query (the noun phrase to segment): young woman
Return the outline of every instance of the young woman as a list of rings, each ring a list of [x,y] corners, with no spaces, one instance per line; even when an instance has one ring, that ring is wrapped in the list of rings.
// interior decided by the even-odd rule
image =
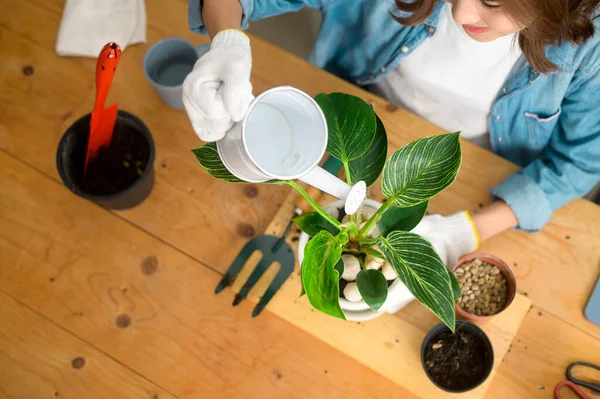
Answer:
[[[427,216],[416,230],[431,241],[447,264],[451,264],[462,254],[475,250],[480,240],[514,227],[533,233],[543,227],[556,209],[586,194],[600,179],[600,33],[596,32],[600,24],[595,18],[600,0],[415,0],[407,3],[395,0],[190,0],[189,21],[192,30],[213,37],[211,50],[199,60],[184,84],[184,103],[195,130],[202,140],[211,141],[220,139],[235,121],[241,120],[252,97],[250,81],[251,57],[249,39],[238,29],[247,27],[248,21],[294,11],[306,6],[319,8],[323,14],[322,28],[310,58],[313,64],[377,93],[448,131],[463,131],[462,136],[520,165],[524,168],[493,189],[494,203],[471,216],[465,211],[446,217]]]

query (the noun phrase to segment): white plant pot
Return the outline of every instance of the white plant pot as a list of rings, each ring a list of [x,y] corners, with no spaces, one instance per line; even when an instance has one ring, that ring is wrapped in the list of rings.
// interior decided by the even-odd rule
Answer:
[[[353,302],[347,300],[341,297],[339,299],[340,306],[348,321],[364,321],[372,319],[386,313],[395,313],[402,308],[415,299],[406,286],[397,278],[396,278],[388,289],[388,295],[386,300],[378,311],[371,310],[364,300]],[[304,249],[310,238],[306,233],[302,232],[299,239],[298,250],[299,262],[301,266],[304,256]],[[340,209],[344,207],[344,200],[338,200],[323,207],[326,211],[336,208]],[[382,204],[373,200],[367,199],[363,203],[363,205],[377,210]]]

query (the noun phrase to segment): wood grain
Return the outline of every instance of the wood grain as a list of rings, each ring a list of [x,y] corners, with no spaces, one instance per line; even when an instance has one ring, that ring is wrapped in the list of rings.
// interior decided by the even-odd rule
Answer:
[[[487,398],[492,399],[523,398],[532,399],[553,398],[553,393],[557,384],[566,378],[566,369],[569,363],[576,361],[584,361],[600,364],[600,343],[597,339],[538,307],[534,307],[527,315],[522,325],[517,338],[513,343],[512,347],[490,388]],[[600,394],[584,388],[583,390],[592,398],[600,398]],[[577,398],[565,389],[561,391],[562,398]],[[591,381],[600,382],[600,373],[596,373]]]
[[[151,197],[139,208],[118,214],[138,229],[77,198],[30,169],[3,155],[3,179],[0,184],[2,211],[0,241],[0,285],[54,321],[126,363],[184,398],[213,393],[211,384],[222,390],[215,394],[249,398],[258,393],[270,397],[370,397],[379,396],[409,398],[415,396],[267,312],[254,321],[248,318],[253,305],[243,304],[234,312],[229,307],[231,295],[211,296],[219,276],[170,246],[223,273],[249,236],[265,229],[290,191],[279,187],[227,185],[210,179],[193,160],[188,150],[199,145],[183,112],[171,110],[162,105],[142,74],[142,59],[149,45],[166,36],[180,36],[197,44],[207,40],[187,30],[186,2],[170,2],[167,8],[162,0],[147,0],[148,44],[127,47],[117,73],[110,100],[140,117],[150,127],[157,145],[157,182]],[[0,147],[58,181],[55,165],[55,150],[62,133],[69,124],[92,108],[94,60],[56,57],[53,48],[65,0],[0,1]],[[580,199],[559,210],[540,234],[508,232],[486,242],[480,250],[500,256],[513,267],[519,287],[542,311],[555,315],[538,331],[539,354],[572,350],[581,353],[600,337],[600,328],[584,320],[582,310],[600,270],[600,207]],[[309,93],[341,91],[358,95],[372,103],[387,128],[391,150],[421,136],[441,133],[439,129],[260,40],[252,38],[255,94],[277,85],[293,85]],[[433,211],[447,214],[462,209],[474,210],[491,201],[487,191],[516,170],[515,166],[464,141],[462,168],[457,183],[430,203]],[[504,382],[491,385],[489,395],[507,398],[528,398],[532,372],[512,350],[510,368],[505,361],[497,374]],[[413,323],[412,328],[423,331],[432,323],[417,305],[401,310]],[[157,271],[154,279],[141,273],[143,260],[157,257]],[[553,340],[554,322],[561,331],[571,331],[581,340]],[[279,295],[270,309],[278,312]],[[370,196],[381,198],[375,186]],[[153,270],[151,259],[144,270]]]
[[[177,246],[201,261],[211,265],[218,265],[224,270],[223,256],[232,246],[241,247],[248,238],[262,233],[289,190],[280,186],[226,185],[213,179],[201,169],[190,150],[202,144],[194,134],[185,112],[172,110],[163,105],[144,77],[141,63],[149,44],[127,48],[122,56],[108,100],[116,101],[121,108],[141,117],[152,133],[156,146],[156,182],[151,196],[140,206],[119,214],[153,234]],[[3,62],[0,66],[0,107],[2,114],[0,121],[0,147],[31,164],[58,180],[56,165],[56,148],[63,133],[71,123],[93,109],[95,60],[58,57],[53,52],[55,29],[60,21],[62,1],[47,1],[43,8],[34,2],[0,2],[0,46],[3,52]],[[148,36],[151,43],[163,38],[166,34],[150,26]],[[33,67],[33,74],[25,76],[22,69],[27,66]],[[36,17],[45,22],[43,31],[33,21]],[[204,238],[199,246],[199,237]]]
[[[324,343],[267,311],[254,320],[251,316],[253,304],[247,301],[236,308],[231,308],[231,297],[227,295],[214,296],[214,289],[221,276],[184,254],[94,204],[74,196],[63,186],[0,151],[0,288],[36,311],[180,398],[304,398],[308,397],[347,398],[397,397],[411,399],[415,396]]]
[[[167,9],[161,0],[148,0],[147,4],[149,44],[127,47],[120,64],[111,98],[146,121],[157,142],[157,184],[149,200],[133,210],[120,213],[123,217],[223,273],[251,233],[257,235],[264,230],[289,191],[282,187],[257,186],[258,196],[247,198],[245,188],[214,181],[203,172],[190,155],[189,149],[199,145],[183,112],[171,110],[162,105],[143,76],[141,67],[143,56],[149,45],[165,36],[174,35],[199,43],[206,40],[187,29],[186,2],[172,2]],[[0,99],[0,146],[56,178],[54,152],[62,132],[75,119],[91,109],[93,98],[93,60],[57,57],[52,50],[64,0],[21,2],[2,0],[0,7],[1,42],[3,57],[0,74],[3,95]],[[582,317],[582,310],[600,270],[600,207],[584,200],[577,200],[558,211],[541,233],[527,234],[515,231],[507,232],[484,243],[481,250],[497,255],[513,266],[521,292],[526,293],[538,305],[599,338],[600,328],[589,323]],[[422,136],[441,133],[440,129],[374,96],[258,39],[253,38],[253,82],[256,94],[277,85],[293,85],[314,96],[320,92],[342,91],[358,95],[373,104],[388,131],[390,150]],[[448,214],[462,209],[475,210],[491,201],[488,190],[518,169],[513,164],[463,141],[463,164],[457,183],[430,202],[433,211]],[[37,72],[26,79],[22,73],[22,66],[31,64]],[[376,198],[381,194],[374,188],[370,190]],[[38,110],[32,118],[31,109]]]
[[[361,363],[375,370],[420,398],[450,398],[455,396],[441,391],[430,382],[422,370],[420,359],[420,347],[424,336],[433,326],[440,322],[429,310],[415,302],[393,315],[384,315],[376,319],[361,323],[351,323],[330,317],[314,310],[305,297],[298,298],[300,290],[299,267],[297,263],[295,272],[279,291],[268,307],[270,311],[293,324],[297,327],[326,342]],[[511,307],[482,327],[489,337],[494,347],[495,365],[489,379],[477,389],[460,395],[466,398],[483,398],[531,305],[531,301],[523,295],[517,295]],[[267,229],[267,234],[280,235],[285,228],[297,197],[294,192],[282,206],[273,221]],[[273,278],[278,268],[270,268],[251,292],[251,298],[256,301]],[[233,287],[234,292],[239,290],[251,272],[255,258],[242,270]],[[322,199],[322,203],[328,202],[330,197],[326,196]],[[296,237],[288,237],[288,242],[293,243]]]
[[[123,365],[34,312],[4,293],[0,292],[0,368],[0,397],[15,399],[56,398],[71,399],[113,399],[117,398],[156,399],[166,399],[175,397]]]

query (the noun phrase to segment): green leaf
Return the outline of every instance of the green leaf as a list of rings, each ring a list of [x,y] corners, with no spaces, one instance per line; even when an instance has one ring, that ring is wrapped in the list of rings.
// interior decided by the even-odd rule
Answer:
[[[356,280],[359,292],[369,307],[374,310],[378,310],[383,304],[387,298],[388,290],[387,281],[381,271],[372,269],[367,270],[361,270],[358,274]]]
[[[392,207],[385,211],[380,220],[379,227],[381,233],[385,238],[390,232],[398,230],[409,231],[416,227],[423,217],[427,209],[428,201],[422,203],[411,207],[403,208]]]
[[[311,212],[300,215],[292,220],[299,226],[301,230],[307,234],[312,237],[316,235],[319,231],[324,230],[329,231],[333,236],[339,233],[338,228],[333,225],[324,218],[317,212]]]
[[[336,243],[341,246],[342,246],[346,245],[349,241],[349,235],[347,231],[341,231],[336,237]]]
[[[453,276],[443,263],[430,243],[417,234],[403,231],[394,231],[389,234],[387,238],[378,237],[377,244],[394,270],[416,299],[438,316],[453,332],[455,328],[455,311],[454,304],[455,294]]]
[[[214,178],[232,183],[243,183],[247,184],[248,182],[242,180],[233,175],[224,165],[219,157],[217,147],[215,142],[210,142],[203,145],[202,147],[192,150],[197,160],[204,169]],[[287,183],[283,180],[272,180],[264,182],[265,183],[279,185]]]
[[[306,245],[301,269],[302,281],[309,301],[314,308],[326,314],[346,320],[345,316],[339,304],[339,274],[335,267],[341,257],[342,250],[342,246],[336,242],[336,238],[327,231],[322,230],[313,238]]]
[[[413,206],[423,202],[447,188],[456,178],[461,162],[461,150],[459,138],[459,132],[422,138],[408,144],[395,152],[386,163],[384,167],[382,181],[382,193],[394,202],[395,206],[403,208]]]
[[[215,142],[210,142],[203,145],[202,147],[192,150],[197,160],[206,171],[214,178],[233,183],[248,183],[232,175],[224,165],[219,157],[217,147]]]
[[[301,291],[299,296],[301,297],[305,295],[306,293],[305,289],[303,284],[301,275],[300,274],[301,290]]]
[[[321,108],[327,121],[329,135],[328,140],[327,150],[331,155],[345,163],[358,158],[366,152],[374,138],[377,127],[376,118],[375,114],[370,105],[358,97],[342,93],[333,93],[331,94],[319,94],[315,99]]]
[[[385,258],[382,253],[376,250],[369,247],[363,247],[362,250],[368,255],[382,259],[386,259]]]
[[[342,277],[344,270],[344,264],[342,259],[340,258],[334,267],[337,272],[338,272],[339,276],[338,280]]]
[[[377,126],[375,136],[367,151],[360,157],[349,162],[349,167],[351,182],[354,184],[362,180],[369,186],[375,183],[381,173],[386,160],[388,147],[388,142],[385,128],[382,122],[376,114]]]
[[[461,289],[456,278],[452,272],[450,274],[451,278],[452,288],[454,296],[454,300],[457,300],[461,298],[462,294]]]

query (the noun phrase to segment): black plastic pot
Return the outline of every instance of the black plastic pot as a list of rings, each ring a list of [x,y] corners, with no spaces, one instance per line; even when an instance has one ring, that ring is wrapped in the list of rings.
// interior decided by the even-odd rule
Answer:
[[[149,153],[146,165],[138,179],[133,182],[130,186],[120,191],[106,195],[91,194],[83,189],[83,172],[91,114],[87,114],[76,121],[66,130],[58,146],[57,153],[57,166],[59,174],[66,187],[79,196],[95,202],[104,207],[114,209],[125,209],[135,207],[145,200],[151,192],[154,182],[154,174],[153,165],[155,157],[155,145],[149,130],[141,120],[128,112],[119,110],[115,127],[115,131],[121,126],[126,126],[129,131],[140,135],[147,144]]]
[[[461,320],[456,320],[456,331],[460,330],[471,333],[471,335],[478,343],[483,352],[483,365],[484,369],[479,379],[472,381],[472,384],[461,389],[450,389],[439,384],[432,377],[426,367],[426,350],[431,343],[437,342],[438,338],[442,333],[451,331],[444,323],[440,323],[431,329],[424,338],[421,348],[421,360],[424,371],[433,384],[444,391],[452,393],[461,393],[469,391],[481,385],[489,376],[493,368],[494,360],[494,356],[493,347],[487,335],[477,325]]]

